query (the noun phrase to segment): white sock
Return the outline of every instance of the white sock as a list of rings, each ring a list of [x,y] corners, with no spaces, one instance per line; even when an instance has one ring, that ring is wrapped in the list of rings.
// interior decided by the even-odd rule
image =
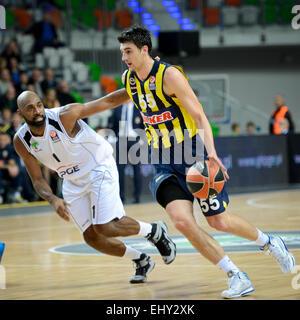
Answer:
[[[230,271],[239,272],[239,268],[233,263],[227,255],[225,255],[217,264],[218,267],[223,270],[226,274]]]
[[[129,246],[125,245],[126,246],[126,250],[124,256],[122,257],[128,258],[132,260],[139,259],[142,253],[135,249]]]
[[[259,245],[261,246],[265,246],[269,241],[269,239],[268,235],[262,232],[261,230],[257,229],[258,233],[258,237],[255,242]]]
[[[152,229],[152,225],[149,223],[142,222],[140,221],[136,221],[139,223],[140,227],[140,229],[138,235],[141,236],[146,237],[150,232],[151,234]]]

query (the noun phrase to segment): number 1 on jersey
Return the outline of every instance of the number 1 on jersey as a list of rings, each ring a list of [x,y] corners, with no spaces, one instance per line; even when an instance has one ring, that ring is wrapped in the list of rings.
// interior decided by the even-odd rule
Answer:
[[[52,155],[57,162],[62,162],[60,160],[54,152]]]

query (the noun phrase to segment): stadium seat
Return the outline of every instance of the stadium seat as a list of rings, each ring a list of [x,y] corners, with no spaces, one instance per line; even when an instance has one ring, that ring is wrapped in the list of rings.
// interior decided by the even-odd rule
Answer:
[[[102,76],[100,79],[101,88],[105,91],[106,94],[108,94],[117,90],[118,89],[118,85],[117,81],[115,81],[112,77],[106,76]]]
[[[190,9],[197,9],[198,7],[198,5],[197,0],[189,0],[188,5]]]
[[[54,24],[56,28],[60,28],[62,27],[62,23],[63,17],[61,11],[59,11],[59,10],[55,8],[51,8],[51,10],[49,12],[51,16],[51,20],[53,24]]]
[[[73,27],[77,27],[78,25],[79,22],[80,24],[82,14],[82,10],[78,9],[74,9],[73,11],[72,9],[71,21],[72,19],[72,25]]]
[[[207,0],[206,3],[206,7],[209,8],[215,8],[219,7],[222,3],[222,0]]]
[[[48,65],[50,68],[55,70],[56,69],[60,68],[61,65],[60,64],[61,60],[59,55],[57,54],[53,55],[51,55],[48,60]]]
[[[31,54],[34,43],[34,40],[31,34],[22,34],[20,33],[16,35],[16,38],[19,45],[22,53],[23,55],[27,55]]]
[[[118,88],[118,86],[116,82],[113,83],[109,86],[106,88],[106,94],[112,93],[113,92],[117,90]]]
[[[57,53],[62,57],[63,57],[67,55],[71,54],[71,49],[67,47],[60,47],[56,49]]]
[[[93,82],[92,85],[92,97],[95,98],[99,98],[101,96],[101,92],[100,83],[98,82]]]
[[[43,50],[43,54],[45,58],[48,58],[52,56],[52,55],[56,55],[56,49],[52,47],[44,47]]]
[[[84,103],[84,99],[83,98],[79,93],[71,91],[70,94],[74,99],[77,103]]]
[[[100,1],[96,0],[86,0],[86,4],[87,8],[92,9],[94,9],[99,8],[100,4]]]
[[[31,15],[25,10],[21,8],[17,8],[19,9],[13,9],[12,11],[14,15],[15,15],[17,19],[18,25],[20,28],[24,29],[28,28],[31,22]]]
[[[278,10],[277,6],[273,6],[269,5],[265,7],[263,15],[264,21],[266,24],[270,24],[277,23],[278,11]]]
[[[63,80],[69,83],[71,83],[73,81],[72,70],[71,72],[70,68],[64,68],[63,71]]]
[[[219,9],[217,8],[204,8],[203,10],[204,24],[207,26],[215,26],[219,24]]]
[[[226,0],[226,6],[240,6],[241,2],[241,0]]]
[[[89,69],[81,62],[76,62],[77,65],[76,70],[76,72],[73,68],[73,72],[77,81],[80,83],[86,83],[88,80],[89,73]]]
[[[122,78],[120,77],[115,77],[114,79],[118,84],[118,88],[121,89],[119,88],[124,88],[123,81],[122,83]]]
[[[285,1],[281,1],[282,6],[283,4],[288,6],[292,6],[291,7],[298,4],[299,6],[299,3],[300,5],[299,0],[283,0]]]
[[[82,67],[82,65],[83,63],[78,61],[74,61],[71,66],[70,65],[73,74],[76,75]]]
[[[63,68],[67,68],[72,66],[74,59],[74,54],[69,48],[63,47],[58,49],[58,54],[61,56],[62,60],[62,64]]]
[[[74,11],[74,9],[79,9],[81,7],[82,1],[80,0],[71,0],[71,7]]]
[[[90,28],[94,28],[96,24],[96,20],[94,15],[92,11],[93,10],[86,10],[82,12],[81,18],[81,22],[86,26]]]
[[[120,29],[130,27],[132,24],[132,16],[129,10],[125,9],[120,9],[122,10],[116,10],[114,13],[114,14],[116,21],[116,27]]]
[[[66,0],[54,0],[54,3],[60,8],[65,8],[66,2]]]
[[[45,67],[45,61],[44,57],[42,53],[36,53],[35,56],[35,67],[40,69],[44,69]]]
[[[211,121],[209,122],[211,127],[212,131],[214,137],[219,136],[220,127],[217,126],[212,122]]]
[[[106,9],[112,11],[116,9],[116,0],[106,0]]]
[[[58,50],[54,48],[50,47],[45,47],[43,50],[43,55],[46,66],[47,64],[50,68],[54,69],[58,69],[60,67],[61,59],[60,55],[58,54]]]
[[[238,24],[239,15],[239,11],[237,7],[231,6],[226,6],[222,8],[222,11],[223,25],[226,27],[234,26]]]
[[[91,81],[95,82],[96,81],[98,82],[100,79],[102,71],[102,69],[98,64],[94,63],[86,63],[86,66],[89,68],[91,77]]]
[[[112,19],[111,12],[98,9],[94,9],[96,10],[93,10],[94,16],[95,16],[97,21],[98,21],[98,28],[101,29],[105,27],[107,28],[111,26],[112,24]]]
[[[280,5],[279,8],[279,12],[280,22],[284,24],[290,24],[294,16],[292,13],[292,6],[290,5]]]
[[[244,0],[244,5],[248,5],[259,6],[260,4],[260,0]]]
[[[264,0],[264,4],[267,5],[277,5],[279,1],[280,0]]]
[[[6,28],[8,28],[14,26],[16,23],[16,17],[11,10],[7,9],[5,10],[6,14]]]
[[[254,25],[258,23],[259,9],[258,7],[251,5],[247,5],[249,6],[243,6],[240,8],[241,18],[241,24],[244,25]]]

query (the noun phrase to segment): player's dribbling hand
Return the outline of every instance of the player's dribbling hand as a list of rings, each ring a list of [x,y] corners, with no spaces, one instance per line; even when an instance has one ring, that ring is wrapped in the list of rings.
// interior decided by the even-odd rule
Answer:
[[[225,181],[229,180],[230,178],[229,176],[226,168],[216,154],[214,155],[209,155],[207,156],[208,158],[211,162],[215,162],[220,168],[221,169],[225,179]]]
[[[54,200],[50,203],[56,212],[60,217],[66,221],[70,222],[70,215],[68,210],[67,207],[70,206],[65,200],[58,197],[55,197]]]

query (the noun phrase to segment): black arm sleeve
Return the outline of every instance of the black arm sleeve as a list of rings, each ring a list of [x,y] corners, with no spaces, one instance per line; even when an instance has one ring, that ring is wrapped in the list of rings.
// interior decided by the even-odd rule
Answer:
[[[293,120],[290,112],[288,110],[285,115],[285,117],[289,122],[290,126],[289,129],[289,133],[292,134],[293,134],[295,129]]]

